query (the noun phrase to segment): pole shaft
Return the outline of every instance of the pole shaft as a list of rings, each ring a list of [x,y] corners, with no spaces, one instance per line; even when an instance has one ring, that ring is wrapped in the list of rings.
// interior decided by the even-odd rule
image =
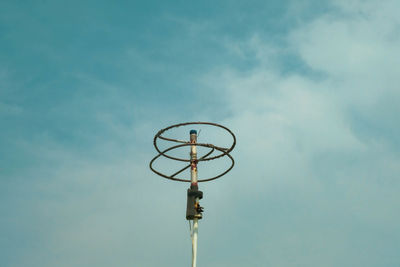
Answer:
[[[193,184],[197,184],[198,180],[197,173],[197,146],[195,145],[191,145],[191,151],[190,155],[191,159],[191,183]],[[197,142],[197,133],[191,133],[190,136],[190,141],[192,144],[196,144]]]
[[[197,246],[198,228],[198,220],[196,217],[193,221],[193,229],[192,246],[192,267],[196,267],[197,259]]]
[[[190,155],[191,159],[191,182],[193,185],[197,185],[198,180],[197,173],[197,146],[195,145],[191,145],[191,151]],[[197,261],[197,249],[198,227],[198,218],[194,218],[193,221],[193,225],[192,246],[192,267],[196,267]],[[192,130],[190,133],[190,141],[192,144],[196,144],[197,140],[197,132]],[[196,198],[196,203],[198,203],[200,198]]]

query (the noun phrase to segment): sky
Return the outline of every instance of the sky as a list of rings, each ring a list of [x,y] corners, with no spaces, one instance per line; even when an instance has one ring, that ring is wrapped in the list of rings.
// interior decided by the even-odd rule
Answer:
[[[400,2],[392,0],[280,1],[15,1],[2,0],[0,6],[0,264],[6,267],[99,266],[189,266],[191,261],[191,243],[188,224],[185,218],[187,184],[162,179],[148,169],[149,161],[157,154],[152,143],[157,130],[176,123],[191,121],[209,121],[227,126],[236,134],[237,144],[232,154],[236,163],[232,171],[221,179],[199,185],[205,196],[201,203],[205,211],[199,227],[198,266],[220,267],[263,266],[400,266],[400,126],[398,118],[400,111]],[[202,130],[199,139],[206,143],[211,139],[229,143],[229,136],[216,136],[209,127],[196,127]],[[199,164],[199,177],[227,163]],[[158,167],[175,169],[175,162],[163,161]],[[190,129],[175,133],[184,136]]]

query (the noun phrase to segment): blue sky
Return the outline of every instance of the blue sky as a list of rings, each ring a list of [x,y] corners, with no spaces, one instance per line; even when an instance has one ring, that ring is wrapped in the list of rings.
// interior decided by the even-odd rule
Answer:
[[[182,121],[210,121],[229,126],[237,136],[238,142],[233,154],[236,160],[236,167],[223,179],[200,185],[204,192],[205,217],[200,223],[198,266],[400,266],[400,234],[400,127],[398,121],[400,95],[398,67],[400,63],[399,1],[344,1],[207,1],[198,2],[176,1],[117,2],[91,1],[1,1],[0,6],[0,211],[0,257],[2,266],[184,266],[190,265],[191,250],[188,225],[184,217],[186,184],[165,181],[149,171],[148,163],[155,154],[151,139],[159,129]],[[200,137],[207,140],[207,131],[204,127]],[[208,165],[199,166],[201,176]]]

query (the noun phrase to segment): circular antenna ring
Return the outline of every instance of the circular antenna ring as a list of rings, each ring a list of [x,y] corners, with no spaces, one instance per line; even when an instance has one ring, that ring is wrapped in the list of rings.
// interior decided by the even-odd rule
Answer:
[[[186,146],[194,146],[206,147],[211,148],[210,151],[200,158],[196,160],[196,162],[207,161],[212,160],[226,156],[228,156],[231,161],[231,164],[228,169],[216,176],[209,178],[203,179],[199,179],[198,182],[205,182],[217,179],[229,172],[233,168],[234,164],[234,159],[229,153],[232,151],[236,144],[236,138],[232,131],[228,128],[219,124],[208,122],[184,122],[186,123],[175,124],[160,130],[155,136],[153,142],[155,148],[159,154],[153,158],[150,162],[149,166],[152,171],[157,174],[165,178],[176,181],[185,182],[191,182],[191,180],[187,179],[178,178],[174,177],[191,166],[191,164],[186,166],[172,175],[167,175],[160,172],[154,169],[153,164],[156,160],[162,156],[174,160],[183,162],[187,162],[191,163],[190,159],[179,158],[168,155],[166,153],[175,149]],[[162,136],[162,134],[173,128],[189,125],[200,125],[208,125],[215,126],[221,128],[226,131],[232,136],[233,140],[232,145],[228,148],[219,147],[212,144],[202,143],[196,143],[194,144],[189,141],[184,141],[176,139],[169,138]],[[162,151],[158,148],[157,141],[159,139],[160,139],[176,143],[179,143],[176,145],[168,148]],[[215,156],[209,157],[215,150],[222,152]]]

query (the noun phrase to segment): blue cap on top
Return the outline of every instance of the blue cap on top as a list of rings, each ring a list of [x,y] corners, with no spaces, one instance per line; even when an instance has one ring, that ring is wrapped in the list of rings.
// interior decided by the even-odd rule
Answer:
[[[190,130],[190,134],[197,134],[197,131],[195,130]]]

